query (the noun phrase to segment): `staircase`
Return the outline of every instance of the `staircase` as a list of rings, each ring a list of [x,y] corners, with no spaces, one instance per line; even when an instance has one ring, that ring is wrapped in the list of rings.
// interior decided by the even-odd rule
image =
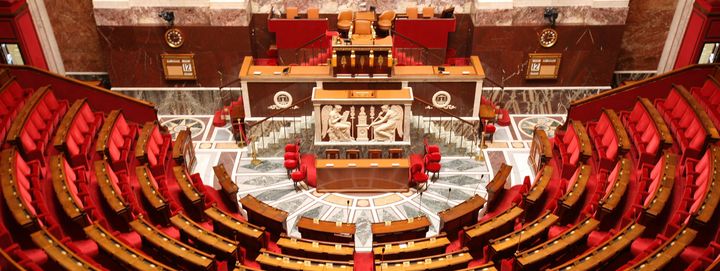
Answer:
[[[411,119],[411,129],[414,145],[422,146],[423,142],[422,138],[427,138],[430,143],[439,145],[444,155],[451,156],[463,156],[472,154],[478,151],[476,147],[478,143],[475,141],[474,128],[467,124],[459,121],[451,117],[437,117],[413,116]]]

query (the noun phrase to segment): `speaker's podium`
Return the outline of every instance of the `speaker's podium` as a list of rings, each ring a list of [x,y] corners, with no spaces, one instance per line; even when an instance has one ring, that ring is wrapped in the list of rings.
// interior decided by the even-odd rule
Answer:
[[[393,44],[392,38],[389,36],[383,38],[351,39],[345,39],[335,36],[332,41],[332,57],[331,62],[333,75],[337,77],[366,77],[385,78],[390,76],[393,64],[392,48]]]

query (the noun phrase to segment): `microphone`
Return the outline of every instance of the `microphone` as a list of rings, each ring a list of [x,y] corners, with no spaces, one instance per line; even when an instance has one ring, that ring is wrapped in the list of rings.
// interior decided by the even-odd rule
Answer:
[[[473,193],[473,195],[475,195],[477,190],[478,189],[480,184],[481,184],[483,179],[484,179],[484,174],[481,174],[480,183],[479,181]]]
[[[421,213],[422,199],[423,192],[420,192],[419,195],[419,200],[420,198],[419,202],[418,209],[418,214],[420,214]]]
[[[381,255],[380,270],[382,271],[383,269],[384,255],[385,251],[385,247],[383,246],[381,250]]]
[[[350,200],[347,200],[347,207],[346,211],[347,209],[347,215],[346,213],[347,217],[348,221],[349,221],[350,209]]]
[[[522,238],[521,240],[521,237],[523,232],[524,224],[524,217],[521,217],[520,220],[521,228],[518,234],[518,242],[517,247],[515,252],[515,256],[517,256],[519,253],[520,246]]]
[[[452,188],[448,188],[448,192],[446,200],[446,205],[448,205],[451,192]]]

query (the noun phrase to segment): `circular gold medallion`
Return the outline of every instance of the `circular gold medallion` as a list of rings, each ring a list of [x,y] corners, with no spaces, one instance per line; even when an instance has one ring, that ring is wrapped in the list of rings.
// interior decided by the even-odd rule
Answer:
[[[541,31],[539,39],[540,45],[546,48],[552,47],[556,44],[558,37],[558,32],[555,30],[550,28],[546,28]]]
[[[164,37],[167,44],[169,46],[173,48],[177,48],[182,46],[185,40],[185,38],[183,34],[179,29],[175,28],[170,28],[165,32]]]

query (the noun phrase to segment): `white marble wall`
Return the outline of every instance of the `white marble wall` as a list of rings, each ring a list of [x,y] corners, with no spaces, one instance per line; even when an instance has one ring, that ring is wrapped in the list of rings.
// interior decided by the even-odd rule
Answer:
[[[241,0],[93,0],[94,15],[97,25],[102,26],[141,25],[163,25],[167,23],[159,17],[158,13],[164,10],[172,10],[175,14],[175,25],[182,25],[238,26],[249,26],[251,14],[249,1]]]
[[[176,12],[176,24],[181,25],[248,26],[252,13],[268,13],[272,7],[282,10],[287,6],[299,7],[300,14],[306,12],[308,7],[319,7],[321,13],[332,14],[345,9],[358,10],[365,10],[370,6],[375,6],[379,11],[392,10],[403,13],[406,7],[411,6],[423,7],[433,6],[438,14],[446,7],[453,6],[456,13],[472,14],[473,22],[478,26],[541,25],[546,23],[542,15],[545,7],[557,7],[560,12],[557,24],[607,25],[624,24],[627,16],[629,0],[421,0],[417,1],[369,0],[191,0],[93,0],[95,18],[98,25],[161,25],[165,23],[157,16],[158,12],[168,9]]]

